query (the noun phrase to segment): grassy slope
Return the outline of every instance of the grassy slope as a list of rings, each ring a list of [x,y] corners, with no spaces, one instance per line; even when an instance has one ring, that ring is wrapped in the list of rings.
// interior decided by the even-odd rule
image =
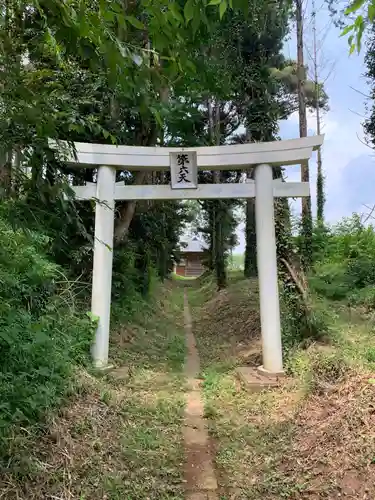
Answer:
[[[50,416],[47,427],[42,434],[25,433],[24,439],[14,443],[12,458],[8,471],[3,471],[0,481],[0,496],[9,500],[57,499],[102,500],[182,499],[182,472],[183,450],[181,432],[182,411],[184,404],[182,367],[185,355],[182,308],[183,304],[182,289],[170,290],[164,289],[158,292],[158,303],[148,306],[144,305],[131,326],[118,329],[113,338],[111,357],[118,365],[126,368],[101,377],[87,372],[77,373],[78,381],[70,400],[61,410],[59,414]]]
[[[195,333],[202,359],[207,416],[209,420],[221,490],[221,500],[278,499],[282,498],[318,500],[323,498],[333,500],[342,497],[356,499],[375,499],[375,413],[374,406],[375,386],[369,383],[375,360],[372,344],[373,328],[368,322],[349,322],[341,315],[335,316],[330,345],[311,346],[308,350],[290,353],[287,361],[289,376],[279,390],[258,394],[249,394],[240,386],[233,373],[233,368],[239,364],[258,364],[260,351],[256,290],[254,283],[239,280],[231,285],[228,291],[215,296],[209,282],[200,290],[192,290],[190,294],[195,322]]]

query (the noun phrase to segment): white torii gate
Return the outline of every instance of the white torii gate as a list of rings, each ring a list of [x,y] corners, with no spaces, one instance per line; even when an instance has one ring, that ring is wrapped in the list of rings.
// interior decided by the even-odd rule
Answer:
[[[92,314],[99,318],[93,350],[94,364],[101,369],[108,364],[112,273],[115,200],[155,200],[255,198],[256,216],[257,260],[259,287],[263,365],[261,369],[270,374],[279,374],[283,372],[279,300],[274,215],[274,197],[307,197],[310,191],[308,183],[273,180],[272,166],[283,166],[299,164],[309,159],[313,152],[323,143],[324,135],[297,139],[260,143],[191,148],[178,148],[119,146],[84,143],[75,143],[76,154],[70,154],[63,159],[70,164],[86,168],[98,168],[97,183],[91,183],[73,188],[78,199],[96,199],[95,220],[95,233],[92,294]],[[245,170],[250,166],[255,166],[255,182],[197,185],[197,170],[213,171],[222,170]],[[171,169],[171,185],[127,185],[115,181],[117,169],[132,171],[147,170],[154,171]]]

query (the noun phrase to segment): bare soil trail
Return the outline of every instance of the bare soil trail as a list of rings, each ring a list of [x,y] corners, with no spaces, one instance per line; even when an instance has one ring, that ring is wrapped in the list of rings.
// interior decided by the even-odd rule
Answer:
[[[184,426],[183,431],[185,450],[185,459],[184,474],[187,500],[217,500],[217,482],[215,474],[210,446],[207,423],[204,417],[204,405],[199,377],[200,369],[200,361],[195,339],[192,329],[192,320],[186,290],[185,293],[184,313],[187,350],[187,355],[185,367],[185,373],[188,384],[188,388],[184,418]]]

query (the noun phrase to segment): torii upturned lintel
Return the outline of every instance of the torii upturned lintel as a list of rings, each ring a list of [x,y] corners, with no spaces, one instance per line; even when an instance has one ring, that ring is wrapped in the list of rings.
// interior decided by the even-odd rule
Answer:
[[[105,165],[129,171],[146,169],[156,171],[170,169],[170,155],[177,152],[196,153],[198,170],[235,170],[241,167],[250,166],[264,163],[279,166],[293,165],[310,158],[313,151],[317,149],[323,144],[324,135],[309,137],[270,142],[215,146],[208,146],[192,148],[184,147],[172,147],[121,146],[113,145],[84,143],[76,142],[73,149],[66,141],[49,141],[51,147],[60,151],[62,160],[71,165],[83,168],[94,168],[101,165]]]

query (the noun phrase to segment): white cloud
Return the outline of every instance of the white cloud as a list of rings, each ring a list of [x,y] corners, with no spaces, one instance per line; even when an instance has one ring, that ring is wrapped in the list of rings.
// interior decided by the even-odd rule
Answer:
[[[321,133],[325,135],[325,140],[331,139],[338,130],[339,126],[338,122],[333,118],[329,112],[322,115],[321,118]],[[307,109],[307,119],[308,135],[316,134],[317,126],[317,121],[316,112],[311,111]],[[298,111],[294,111],[290,116],[288,120],[298,125],[299,123],[299,116]]]
[[[342,195],[338,190],[345,166],[351,161],[361,155],[370,153],[369,149],[363,144],[363,132],[361,118],[353,114],[347,114],[344,118],[339,109],[330,111],[323,116],[322,133],[326,134],[322,149],[323,169],[326,181],[325,185],[326,195],[328,201],[326,215],[328,221],[335,222],[343,216],[347,215],[334,208],[335,204],[334,199]],[[281,123],[281,138],[298,137],[299,131],[298,127],[299,121],[298,112],[291,114],[288,120]],[[316,203],[316,154],[314,154],[310,162],[310,181],[313,210]],[[300,167],[287,167],[286,172],[289,181],[296,181],[300,179]],[[309,112],[307,117],[308,123],[308,135],[316,134],[316,117],[314,113]],[[297,201],[293,204],[297,212],[300,212],[301,203]]]

